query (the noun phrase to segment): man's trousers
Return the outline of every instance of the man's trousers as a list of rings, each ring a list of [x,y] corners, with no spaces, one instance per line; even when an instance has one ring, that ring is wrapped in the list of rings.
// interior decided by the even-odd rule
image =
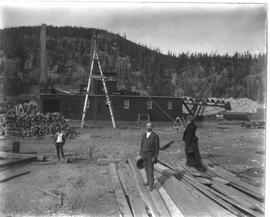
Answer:
[[[154,168],[153,165],[154,163],[152,162],[153,154],[152,152],[144,152],[143,151],[142,156],[144,163],[147,179],[147,183],[149,184],[149,188],[152,189],[153,189],[154,179],[154,170],[153,172]]]

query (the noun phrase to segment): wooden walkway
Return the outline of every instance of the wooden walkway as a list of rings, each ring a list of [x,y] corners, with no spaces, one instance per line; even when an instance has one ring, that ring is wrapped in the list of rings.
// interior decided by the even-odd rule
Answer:
[[[218,166],[208,166],[207,170],[203,172],[193,169],[185,167],[182,161],[174,162],[174,165],[168,164],[161,160],[155,166],[155,180],[154,189],[151,193],[142,183],[147,180],[144,170],[137,170],[134,160],[130,159],[129,160],[109,165],[112,179],[118,204],[118,210],[119,216],[128,216],[135,217],[139,216],[150,217],[193,217],[197,216],[212,217],[222,217],[245,216],[259,217],[264,215],[264,202],[263,204],[264,195],[255,187],[240,181],[238,177]]]

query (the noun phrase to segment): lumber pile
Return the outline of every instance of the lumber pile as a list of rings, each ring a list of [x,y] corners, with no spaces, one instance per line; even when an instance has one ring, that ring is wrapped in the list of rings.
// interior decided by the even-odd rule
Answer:
[[[159,161],[155,166],[155,184],[154,189],[151,193],[143,184],[146,179],[145,171],[137,169],[133,160],[129,159],[128,161],[124,161],[114,164],[109,164],[112,179],[118,204],[118,210],[119,216],[167,216],[172,217],[177,216],[215,216],[219,217],[228,216],[253,216],[255,217],[264,216],[264,205],[263,203],[264,195],[254,187],[242,182],[233,174],[217,166],[209,168],[205,171],[197,171],[185,167],[181,161],[174,162],[174,165]]]

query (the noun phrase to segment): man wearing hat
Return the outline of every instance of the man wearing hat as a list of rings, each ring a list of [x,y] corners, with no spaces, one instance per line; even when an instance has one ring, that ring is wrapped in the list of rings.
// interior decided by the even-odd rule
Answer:
[[[142,136],[142,138],[140,150],[140,154],[143,160],[146,173],[147,177],[147,182],[143,184],[145,185],[149,185],[150,192],[151,191],[153,190],[154,178],[154,172],[153,174],[154,167],[154,163],[157,163],[157,159],[159,151],[159,136],[155,133],[152,130],[153,126],[151,122],[146,123],[146,131]]]

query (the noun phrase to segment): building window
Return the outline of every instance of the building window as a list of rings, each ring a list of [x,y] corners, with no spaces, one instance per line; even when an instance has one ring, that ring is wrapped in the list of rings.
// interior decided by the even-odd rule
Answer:
[[[129,109],[130,105],[130,101],[128,100],[124,100],[124,109]]]
[[[172,101],[168,101],[167,108],[168,110],[172,110]]]
[[[152,101],[147,101],[146,104],[147,109],[152,109]]]

